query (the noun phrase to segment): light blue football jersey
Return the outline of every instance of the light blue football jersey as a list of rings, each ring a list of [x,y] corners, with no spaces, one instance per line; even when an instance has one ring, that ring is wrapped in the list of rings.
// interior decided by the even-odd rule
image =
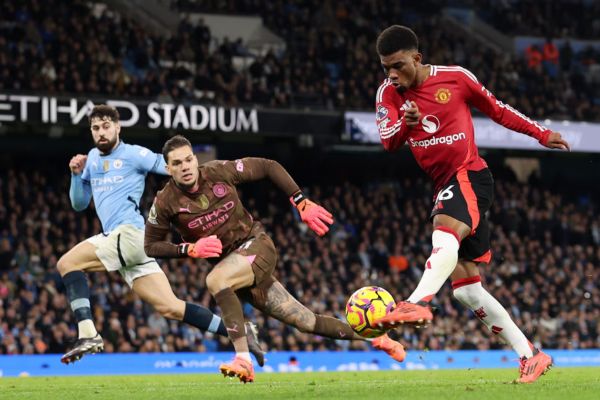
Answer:
[[[90,201],[93,196],[97,214],[101,222],[104,233],[108,233],[120,225],[131,224],[139,228],[144,229],[144,218],[139,207],[139,202],[144,190],[146,176],[149,171],[166,176],[165,163],[162,155],[155,153],[144,147],[121,142],[109,155],[102,155],[96,147],[90,150],[84,169],[80,175],[72,175],[70,193],[71,202],[74,209],[80,211],[88,207]]]

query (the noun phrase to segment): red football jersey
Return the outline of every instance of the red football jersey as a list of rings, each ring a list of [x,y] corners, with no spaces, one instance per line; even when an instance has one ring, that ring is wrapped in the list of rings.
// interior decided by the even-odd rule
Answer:
[[[437,190],[463,169],[478,171],[488,166],[479,155],[474,138],[474,130],[470,106],[474,106],[493,120],[509,129],[529,135],[539,140],[546,139],[550,130],[533,121],[511,107],[496,99],[493,94],[484,87],[470,71],[458,66],[431,66],[428,78],[418,87],[409,89],[402,94],[397,92],[389,79],[384,80],[377,91],[376,100],[376,119],[382,144],[387,151],[395,151],[407,142],[418,164],[434,180]],[[420,123],[410,129],[403,119],[405,110],[410,107],[410,100],[417,104],[420,114]]]

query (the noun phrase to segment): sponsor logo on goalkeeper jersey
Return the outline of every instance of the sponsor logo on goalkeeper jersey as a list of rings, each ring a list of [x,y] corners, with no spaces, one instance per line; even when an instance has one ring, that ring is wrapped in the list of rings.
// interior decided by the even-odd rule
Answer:
[[[413,147],[420,147],[427,148],[431,146],[439,145],[440,144],[451,145],[456,142],[462,140],[466,140],[466,135],[464,132],[439,137],[433,136],[429,139],[419,140],[410,139],[410,145]]]
[[[214,210],[204,214],[192,220],[188,224],[188,228],[192,229],[199,228],[199,227],[204,231],[214,227],[222,224],[228,220],[230,216],[229,213],[235,206],[235,201],[229,201],[224,204],[218,208]]]

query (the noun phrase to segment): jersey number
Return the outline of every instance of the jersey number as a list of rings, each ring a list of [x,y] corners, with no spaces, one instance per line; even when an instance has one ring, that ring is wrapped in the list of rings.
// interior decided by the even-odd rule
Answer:
[[[444,201],[453,198],[454,193],[450,190],[455,186],[453,185],[451,185],[445,189],[444,190],[439,192],[436,198],[436,204],[440,201]]]

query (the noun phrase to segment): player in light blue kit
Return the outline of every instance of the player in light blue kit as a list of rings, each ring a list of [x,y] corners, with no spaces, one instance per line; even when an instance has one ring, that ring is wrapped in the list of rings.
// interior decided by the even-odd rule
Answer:
[[[144,219],[139,208],[139,202],[144,190],[146,176],[148,172],[167,175],[163,157],[141,146],[124,143],[119,137],[120,132],[119,115],[115,108],[105,105],[94,106],[89,118],[92,136],[96,147],[86,155],[79,154],[70,159],[71,183],[69,194],[73,208],[77,211],[85,210],[93,197],[97,214],[102,225],[103,233],[93,236],[78,244],[59,259],[57,267],[63,279],[69,301],[78,323],[79,338],[72,349],[61,357],[61,361],[67,364],[78,360],[85,354],[92,354],[104,350],[103,341],[92,320],[89,286],[84,272],[119,271],[127,283],[141,299],[151,304],[165,318],[180,320],[205,331],[209,331],[227,337],[227,332],[220,318],[204,307],[178,299],[173,292],[167,278],[155,260],[144,253]],[[264,355],[257,342],[256,329],[251,323],[247,323],[247,332],[252,351],[260,364],[264,363]]]

